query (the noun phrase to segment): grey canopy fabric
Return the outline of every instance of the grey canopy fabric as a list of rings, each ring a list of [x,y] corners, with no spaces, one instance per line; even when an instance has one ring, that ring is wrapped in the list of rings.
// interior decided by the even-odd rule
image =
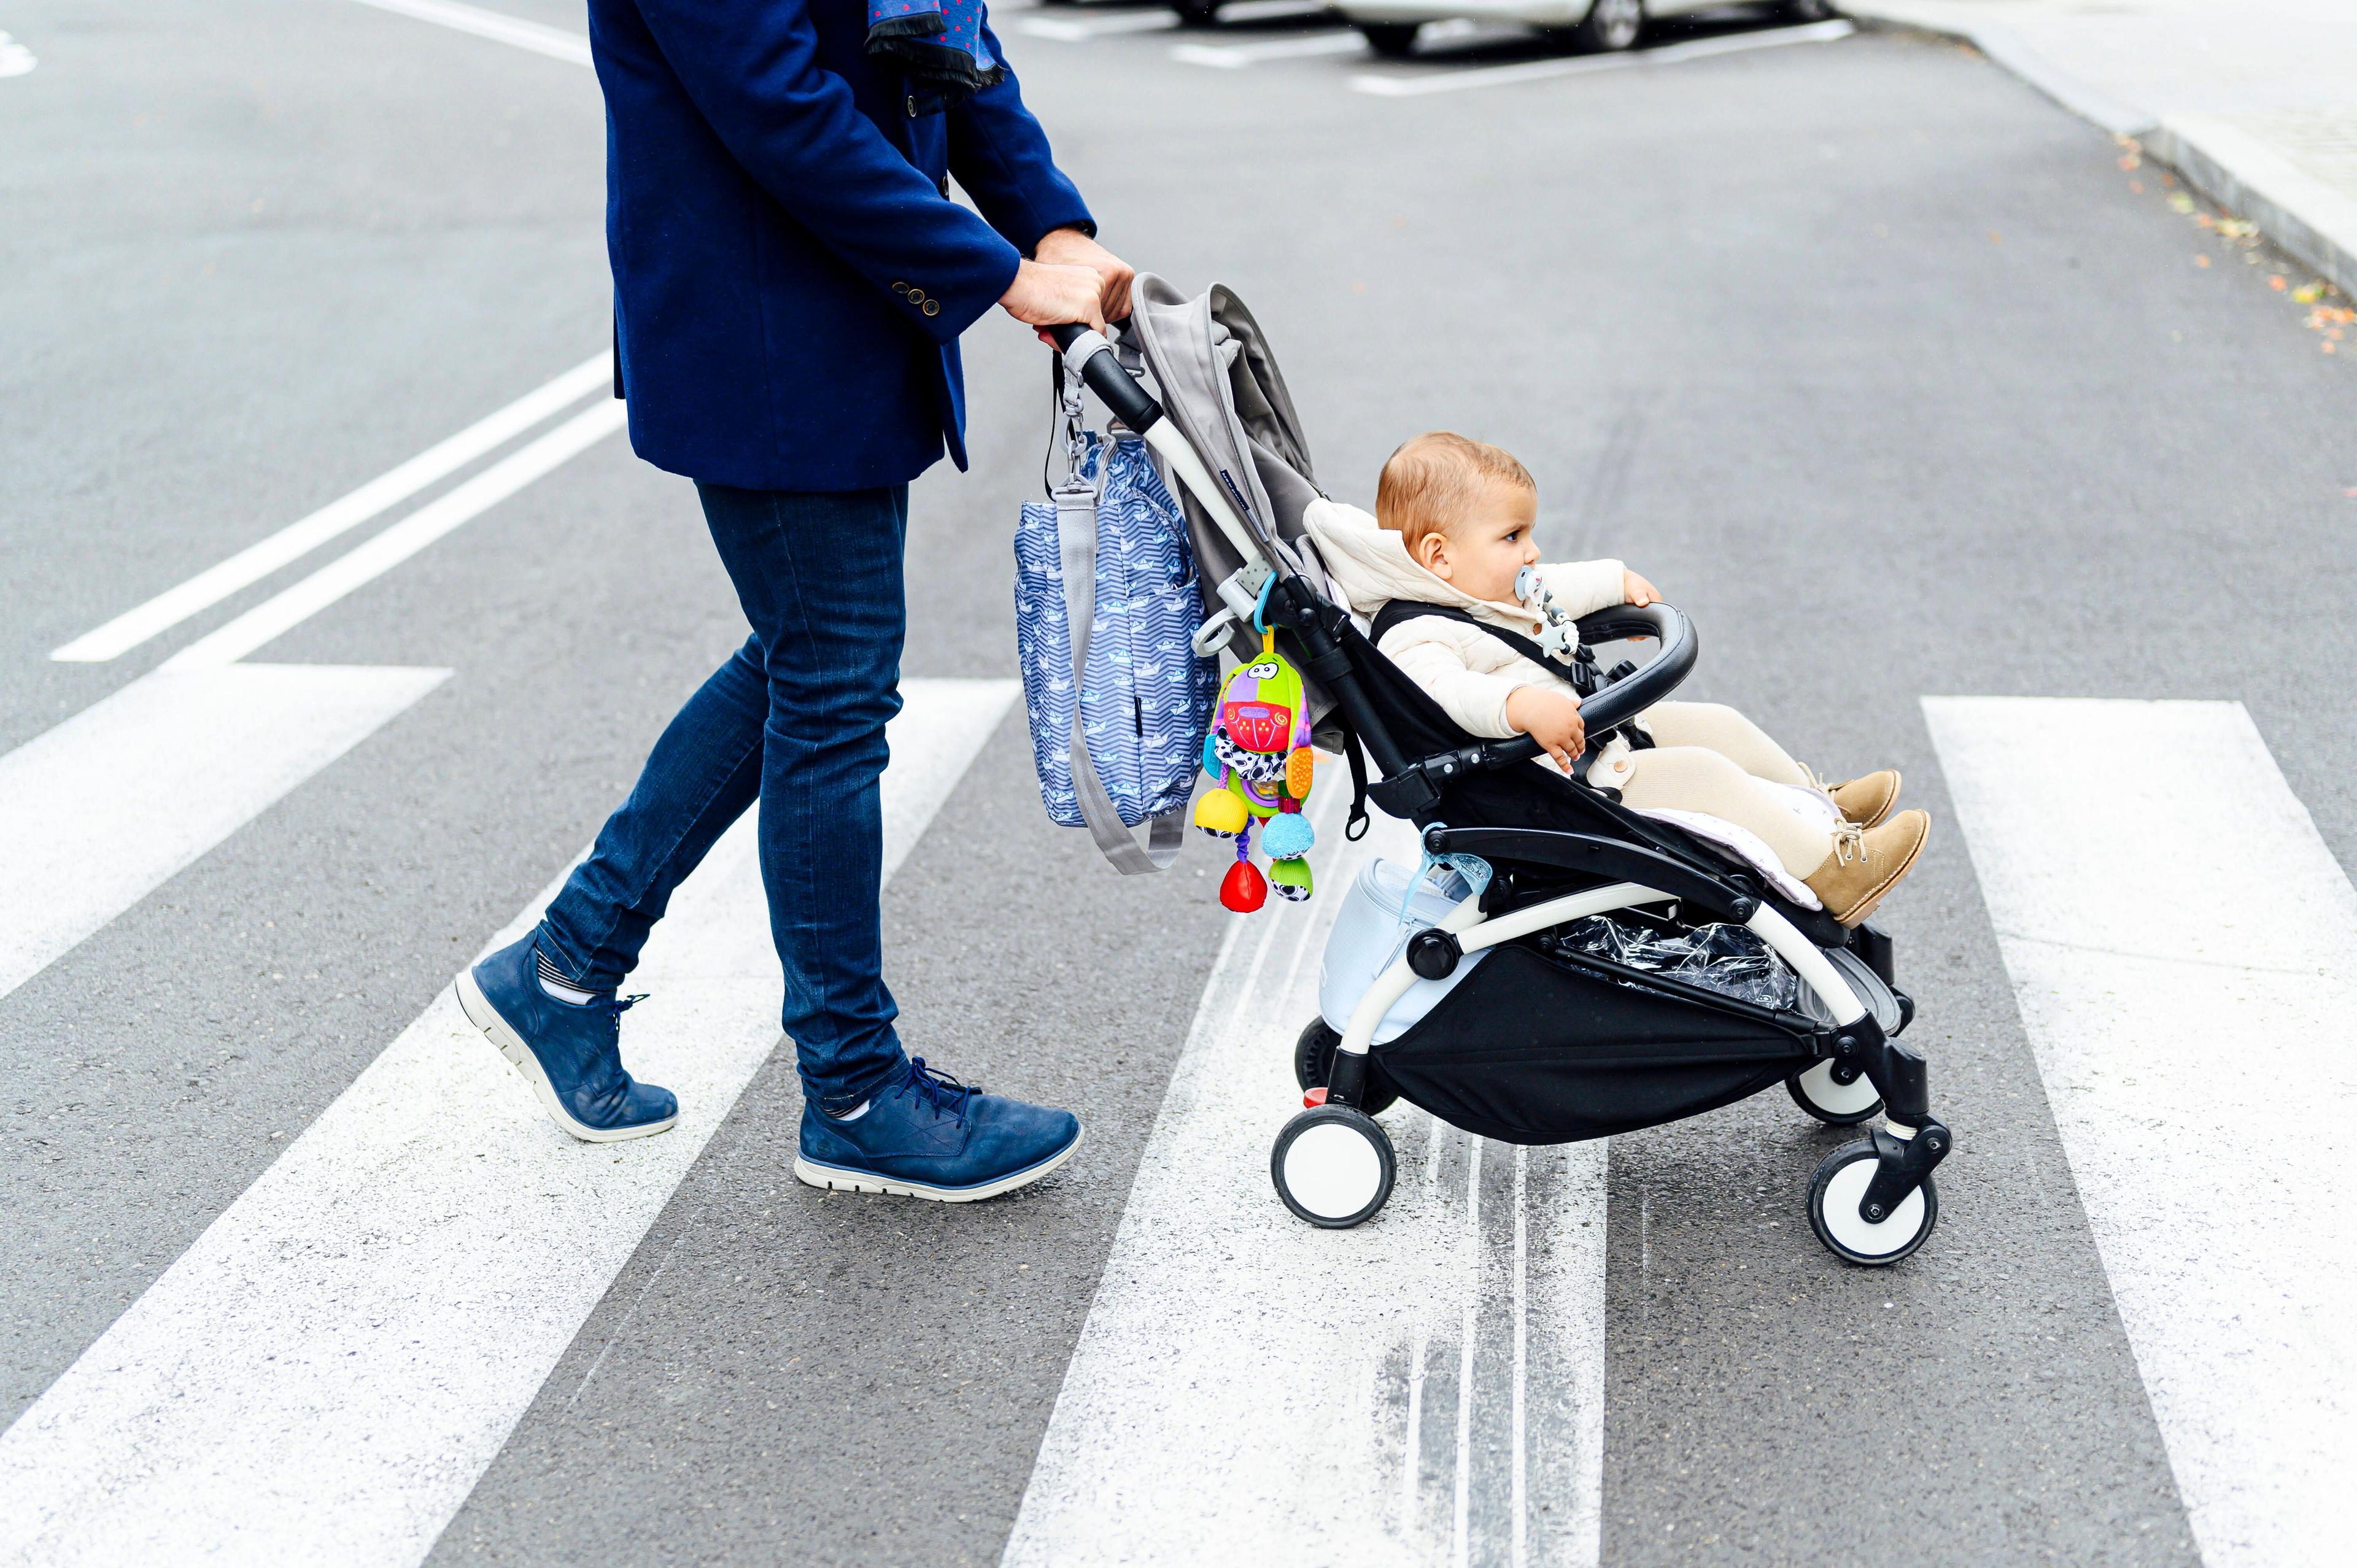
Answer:
[[[1257,535],[1272,537],[1283,566],[1302,572],[1315,589],[1330,596],[1333,590],[1302,525],[1307,504],[1320,495],[1298,416],[1265,335],[1247,307],[1223,285],[1189,297],[1157,274],[1139,274],[1133,285],[1130,334],[1141,350],[1167,417],[1170,419]],[[1187,517],[1208,615],[1222,607],[1216,589],[1244,564],[1235,545],[1184,485],[1172,484]],[[1312,682],[1310,695],[1323,746],[1338,737],[1327,725],[1331,699]],[[1242,660],[1258,650],[1258,635],[1242,625],[1230,633],[1229,648]]]

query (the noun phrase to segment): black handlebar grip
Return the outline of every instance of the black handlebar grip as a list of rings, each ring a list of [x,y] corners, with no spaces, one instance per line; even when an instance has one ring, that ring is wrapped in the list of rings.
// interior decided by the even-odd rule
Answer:
[[[1081,366],[1082,379],[1125,426],[1140,435],[1163,417],[1163,409],[1122,367],[1109,348],[1101,348]],[[1060,353],[1066,352],[1092,329],[1082,324],[1061,324],[1043,328]]]
[[[1580,618],[1578,625],[1583,644],[1601,643],[1635,636],[1659,639],[1662,650],[1641,669],[1581,702],[1581,714],[1590,735],[1599,734],[1631,719],[1669,695],[1691,671],[1698,654],[1698,641],[1691,620],[1670,605],[1657,603],[1647,607],[1617,606]]]

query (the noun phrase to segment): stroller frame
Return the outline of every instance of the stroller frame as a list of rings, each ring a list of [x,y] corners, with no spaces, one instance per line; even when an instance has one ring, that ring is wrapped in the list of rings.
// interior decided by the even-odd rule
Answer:
[[[1849,929],[1785,903],[1754,876],[1684,849],[1683,837],[1611,807],[1612,815],[1654,847],[1590,833],[1534,827],[1448,827],[1435,818],[1448,785],[1473,774],[1527,767],[1539,749],[1527,735],[1411,757],[1400,746],[1353,665],[1351,644],[1379,659],[1340,607],[1321,596],[1230,484],[1223,488],[1154,398],[1125,370],[1103,336],[1076,325],[1048,329],[1069,368],[1154,451],[1246,564],[1219,592],[1225,605],[1265,594],[1265,620],[1298,639],[1305,672],[1331,696],[1346,722],[1344,750],[1356,771],[1361,744],[1380,776],[1364,792],[1389,814],[1417,822],[1427,856],[1473,855],[1493,867],[1491,879],[1435,924],[1416,931],[1357,1003],[1347,1026],[1325,1050],[1297,1055],[1307,1108],[1282,1131],[1272,1152],[1272,1179],[1288,1208],[1316,1226],[1342,1229],[1370,1219],[1388,1200],[1396,1166],[1388,1135],[1366,1111],[1390,1102],[1369,1061],[1374,1036],[1389,1010],[1418,980],[1446,980],[1471,955],[1584,917],[1663,906],[1691,907],[1754,932],[1828,1007],[1830,1026],[1599,960],[1590,964],[1613,984],[1783,1032],[1807,1067],[1785,1079],[1800,1106],[1830,1125],[1855,1125],[1882,1109],[1886,1123],[1826,1156],[1808,1195],[1812,1227],[1827,1248],[1852,1263],[1884,1266],[1910,1254],[1928,1237],[1938,1214],[1932,1173],[1952,1149],[1950,1130],[1931,1113],[1926,1058],[1897,1036],[1912,1018],[1912,1001],[1894,988],[1891,943],[1870,925]],[[1590,745],[1573,775],[1585,789],[1586,765],[1611,732],[1672,691],[1694,663],[1697,646],[1691,622],[1671,606],[1608,609],[1581,621],[1583,643],[1654,636],[1663,652],[1582,702]],[[1899,1026],[1889,1030],[1828,953],[1846,947],[1898,1003]],[[1859,1106],[1861,1079],[1879,1103]]]

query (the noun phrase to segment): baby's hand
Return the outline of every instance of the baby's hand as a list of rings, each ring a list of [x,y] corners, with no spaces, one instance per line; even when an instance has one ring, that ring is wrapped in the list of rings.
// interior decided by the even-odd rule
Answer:
[[[1532,736],[1566,775],[1585,748],[1585,730],[1577,698],[1562,690],[1534,684],[1519,687],[1508,697],[1505,712],[1508,722],[1516,731]]]
[[[1642,607],[1660,602],[1662,597],[1658,590],[1642,575],[1624,568],[1623,580],[1624,602],[1631,606]]]

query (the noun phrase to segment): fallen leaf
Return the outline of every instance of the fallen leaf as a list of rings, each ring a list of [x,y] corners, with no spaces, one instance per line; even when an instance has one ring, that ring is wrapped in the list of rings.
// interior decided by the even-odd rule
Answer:
[[[2283,292],[2288,287],[2287,278],[2280,273],[2270,276],[2268,280],[2269,285],[2272,289],[2277,292]]]
[[[2134,151],[2122,156],[2118,160],[2118,166],[2123,171],[2132,171],[2140,166],[2140,156]]]
[[[2206,254],[2197,253],[2194,257],[2194,263],[2197,267],[2207,269],[2211,264],[2211,258]]]
[[[2129,188],[2132,194],[2140,195],[2144,193],[2144,188],[2142,182],[2132,179],[2129,183]]]
[[[2323,285],[2319,281],[2305,285],[2292,292],[2292,296],[2295,301],[2301,304],[2313,304],[2322,297]]]
[[[2190,195],[2180,191],[2172,194],[2169,199],[2169,204],[2172,209],[2183,214],[2191,214],[2195,209],[2195,205]]]

